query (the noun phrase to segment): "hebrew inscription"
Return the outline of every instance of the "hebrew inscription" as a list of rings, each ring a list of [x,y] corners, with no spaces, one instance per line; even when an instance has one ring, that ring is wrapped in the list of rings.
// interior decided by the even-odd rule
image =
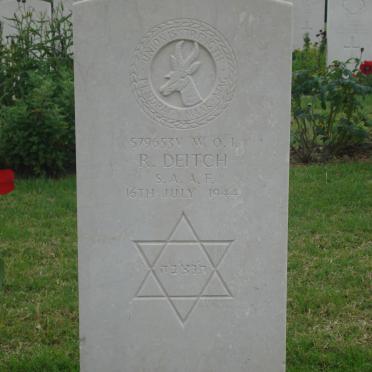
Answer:
[[[155,27],[148,32],[141,41],[134,54],[134,59],[131,70],[131,86],[139,105],[148,116],[156,122],[169,127],[179,129],[191,129],[210,123],[219,116],[228,106],[233,97],[236,83],[237,71],[237,63],[233,50],[220,32],[204,22],[192,19],[175,19]]]
[[[186,214],[182,214],[166,240],[138,241],[134,242],[148,269],[147,273],[136,294],[135,298],[144,300],[167,300],[183,327],[201,300],[233,299],[233,297],[219,270],[224,258],[234,240],[218,241],[209,240],[207,241],[201,240]]]

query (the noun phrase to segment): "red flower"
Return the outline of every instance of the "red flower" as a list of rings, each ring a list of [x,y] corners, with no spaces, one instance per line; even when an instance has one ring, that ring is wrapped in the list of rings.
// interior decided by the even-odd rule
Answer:
[[[0,195],[8,194],[14,190],[14,183],[15,175],[14,171],[10,170],[0,170]]]
[[[361,64],[360,68],[360,72],[365,75],[372,75],[372,61],[365,61]]]

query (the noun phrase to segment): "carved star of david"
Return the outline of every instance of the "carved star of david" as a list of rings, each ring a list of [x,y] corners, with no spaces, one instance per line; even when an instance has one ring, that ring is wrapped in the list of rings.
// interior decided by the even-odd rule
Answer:
[[[218,241],[205,241],[200,239],[186,214],[182,214],[166,240],[142,241],[134,241],[144,262],[148,267],[148,271],[136,294],[134,299],[150,300],[167,300],[183,327],[201,300],[214,300],[233,299],[232,294],[218,269],[234,240]]]

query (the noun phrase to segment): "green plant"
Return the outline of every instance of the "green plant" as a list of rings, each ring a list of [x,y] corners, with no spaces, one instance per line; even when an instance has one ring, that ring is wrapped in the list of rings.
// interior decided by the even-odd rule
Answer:
[[[320,29],[318,36],[318,42],[311,42],[309,35],[305,33],[304,40],[304,44],[303,49],[298,49],[293,52],[292,57],[292,68],[294,72],[305,70],[309,71],[313,73],[324,73],[327,67],[326,60],[326,44],[327,46],[326,32],[321,30]]]
[[[16,31],[15,35],[0,40],[0,167],[10,167],[21,173],[37,176],[59,176],[74,168],[75,155],[74,132],[74,101],[73,78],[72,32],[71,15],[63,15],[61,7],[58,7],[50,20],[43,15],[37,16],[31,12],[16,13],[10,21]]]
[[[54,83],[51,77],[43,76],[30,72],[28,78],[30,87],[22,99],[16,100],[12,106],[7,106],[2,109],[0,117],[0,129],[1,133],[0,146],[1,162],[8,167],[12,167],[22,173],[39,176],[57,176],[72,168],[74,163],[74,128],[67,121],[56,101],[58,84]]]
[[[362,104],[363,100],[372,90],[358,77],[358,69],[359,61],[355,61],[355,69],[350,69],[350,64],[354,61],[350,60],[344,63],[336,62],[327,68],[325,72],[321,71],[315,72],[308,69],[295,71],[293,75],[292,94],[292,108],[293,120],[291,141],[293,153],[303,162],[310,162],[316,160],[327,160],[335,156],[345,154],[356,145],[360,145],[368,136],[368,127],[371,123],[364,113]]]

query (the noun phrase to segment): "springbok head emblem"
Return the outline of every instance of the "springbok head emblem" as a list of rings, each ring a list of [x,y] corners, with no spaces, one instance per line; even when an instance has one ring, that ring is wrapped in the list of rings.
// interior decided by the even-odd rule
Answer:
[[[198,43],[194,41],[194,47],[190,54],[185,59],[181,50],[185,41],[179,41],[176,45],[175,55],[170,55],[171,72],[165,76],[166,82],[160,89],[160,93],[164,96],[168,96],[175,92],[179,92],[180,93],[183,104],[188,107],[193,106],[199,103],[203,100],[197,87],[192,77],[192,76],[199,68],[202,62],[197,61],[200,52]]]

